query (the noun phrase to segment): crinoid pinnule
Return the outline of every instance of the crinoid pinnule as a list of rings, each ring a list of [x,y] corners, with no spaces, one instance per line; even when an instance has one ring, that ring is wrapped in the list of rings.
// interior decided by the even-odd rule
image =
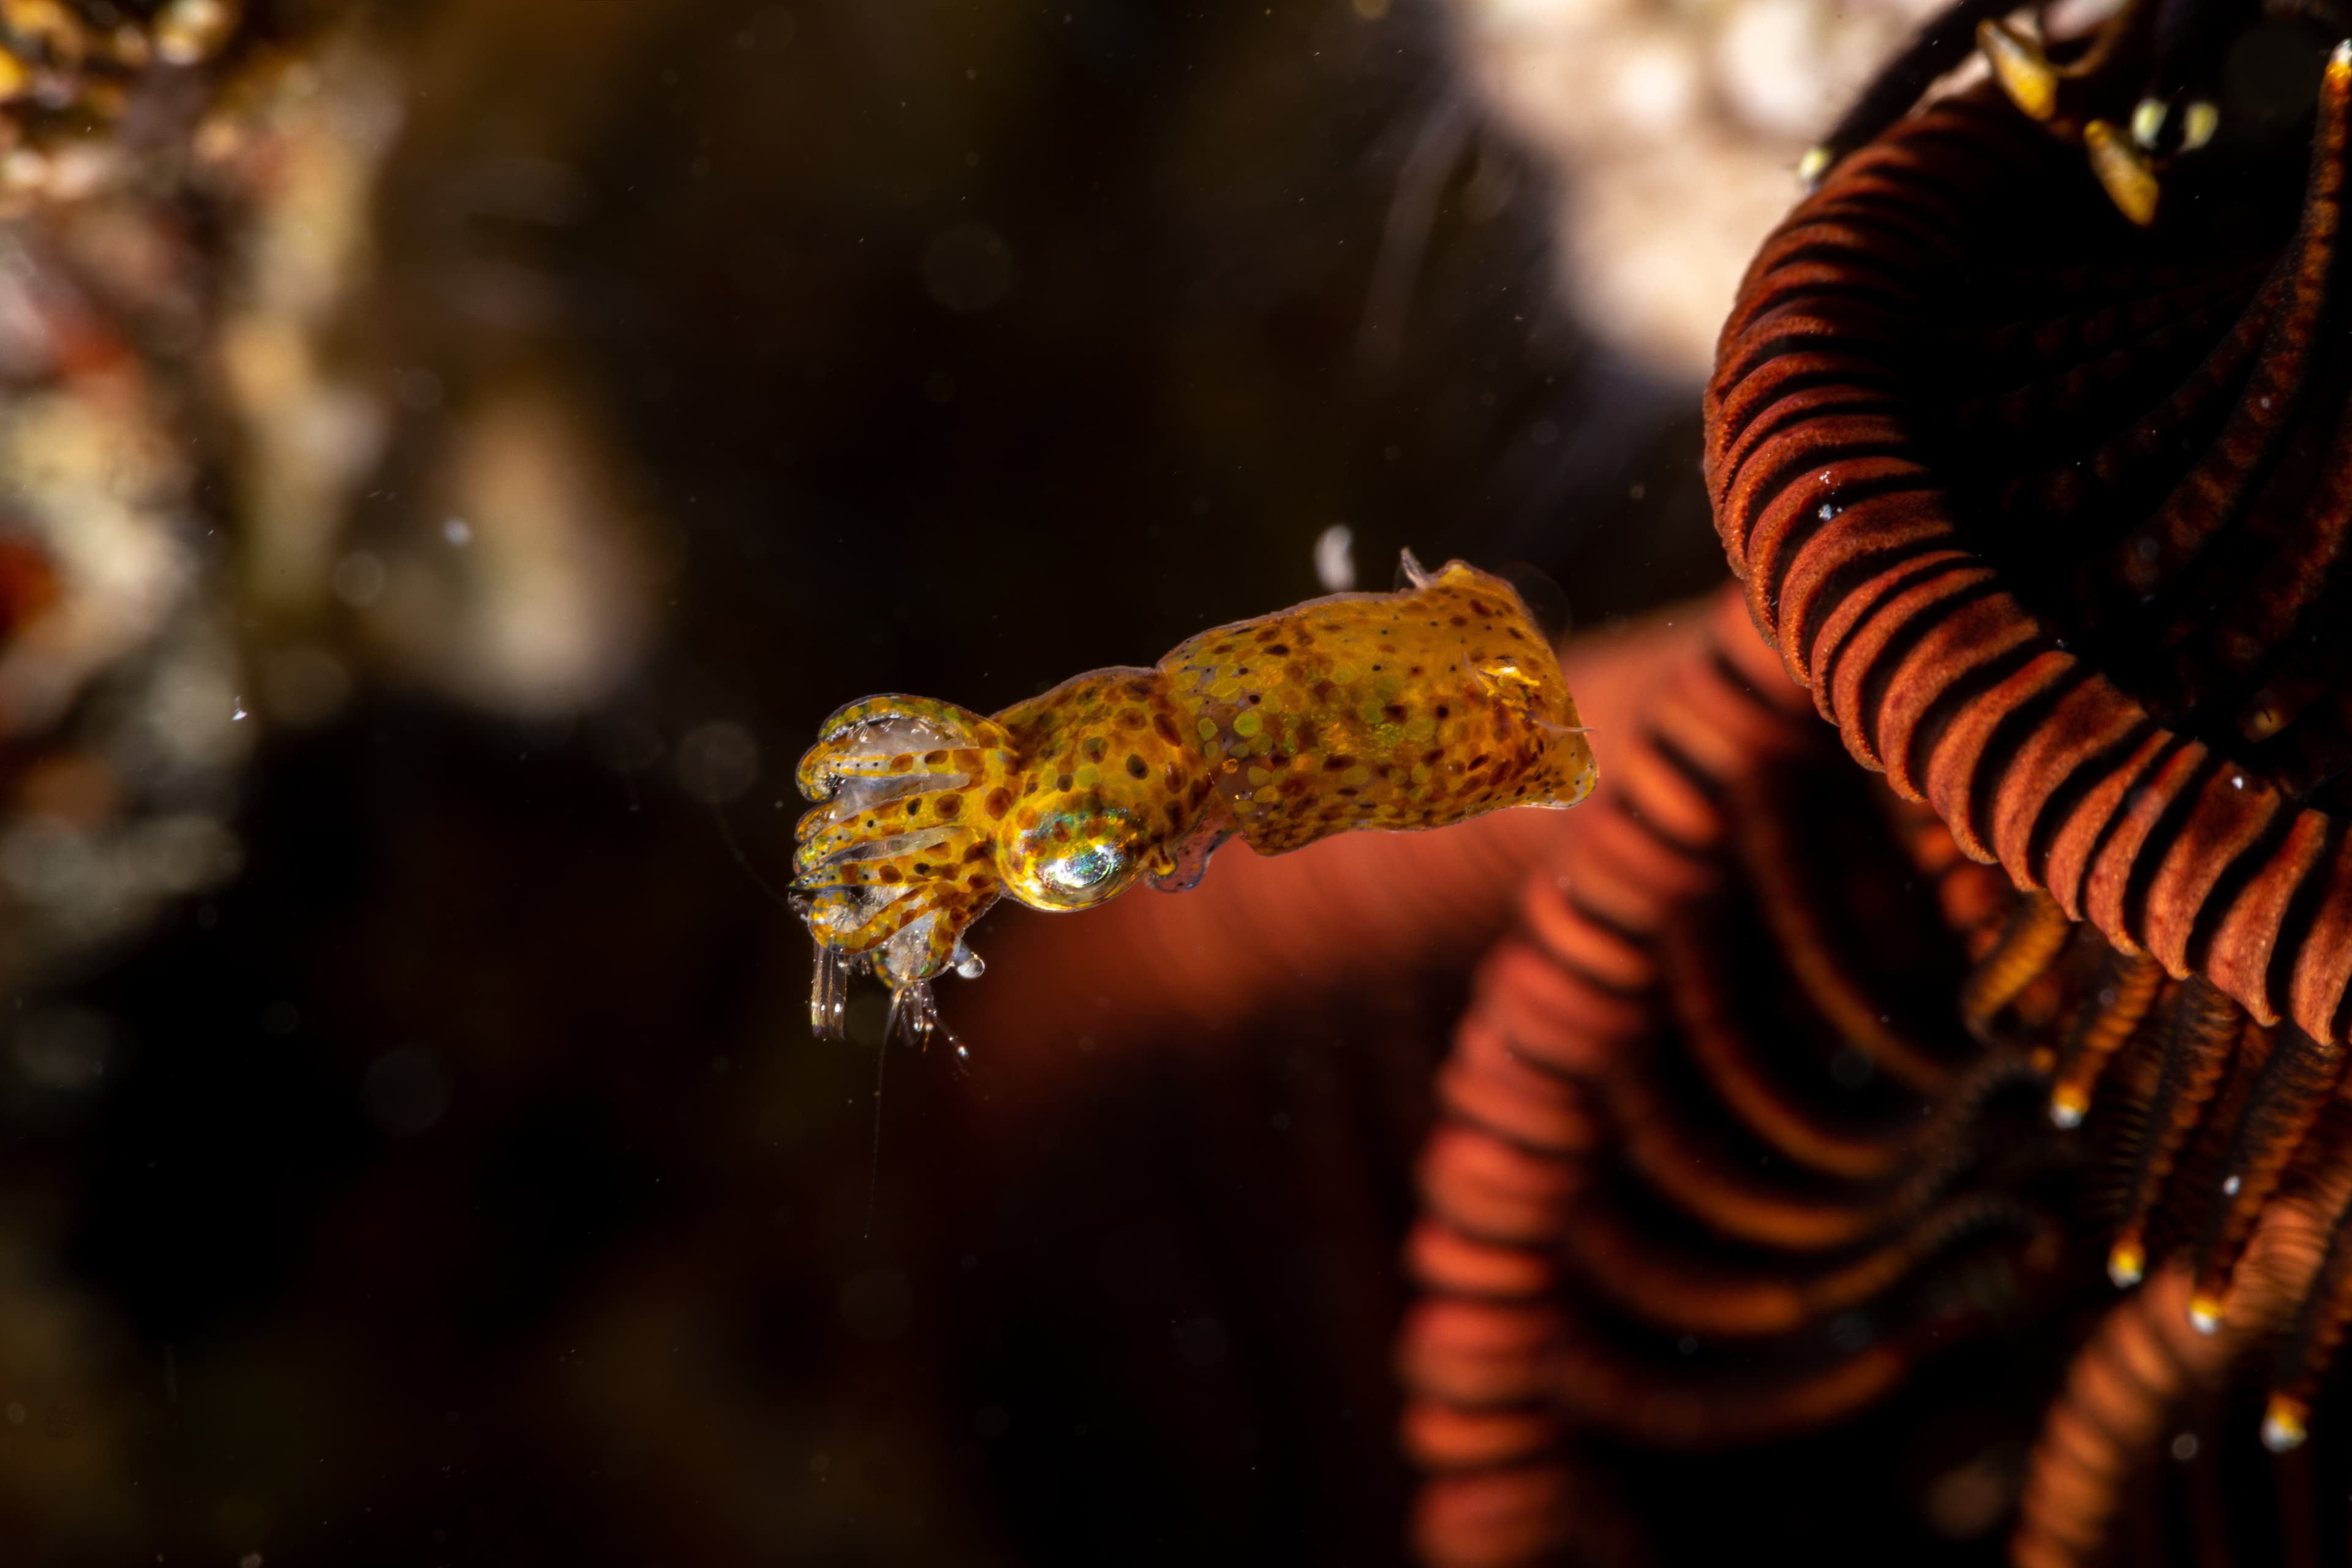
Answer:
[[[2070,152],[1988,89],[1939,102],[1849,158],[1765,247],[1727,327],[1708,402],[1707,461],[1718,526],[1759,626],[1860,759],[1937,809],[1964,847],[2178,976],[2199,972],[2263,1024],[2285,1015],[2316,1038],[2343,1038],[2352,947],[2333,938],[2352,917],[2345,777],[2352,763],[2352,640],[2338,603],[2352,586],[2337,558],[2352,500],[2352,442],[2341,437],[2352,359],[2339,345],[2338,239],[2352,57],[2328,65],[2303,198],[2283,184],[2275,156],[2193,166],[2174,219],[2146,231],[2121,220]]]
[[[1423,1160],[1423,1215],[1409,1251],[1423,1293],[1401,1342],[1407,1447],[1431,1473],[1416,1521],[1423,1554],[1448,1565],[1540,1562],[1577,1540],[1587,1475],[1574,1456],[1586,1436],[1673,1451],[1740,1447],[1828,1426],[1873,1405],[1969,1324],[2039,1294],[2060,1256],[2061,1227],[2046,1200],[2064,1151],[2033,1130],[2039,1081],[2027,1053],[1971,1037],[1951,1004],[1964,986],[2001,997],[2001,1014],[2048,1012],[2055,984],[2015,936],[2004,879],[1959,855],[1939,824],[1845,766],[1727,593],[1676,648],[1660,652],[1642,722],[1614,732],[1603,785],[1524,886],[1519,929],[1490,952],[1439,1081],[1440,1122]]]
[[[2304,1455],[2291,1455],[2275,1469],[2276,1487],[2225,1487],[2221,1468],[2231,1454],[2230,1431],[2216,1428],[2241,1368],[2268,1342],[2280,1342],[2284,1358],[2311,1367],[2313,1304],[2328,1300],[2327,1271],[2344,1268],[2335,1239],[2352,1207],[2352,1120],[2337,1103],[2316,1129],[2314,1153],[2254,1225],[2220,1331],[2202,1331],[2190,1304],[2200,1289],[2191,1268],[2178,1263],[2160,1269],[2138,1290],[2112,1306],[2076,1355],[2047,1415],[2027,1475],[2011,1552],[2019,1568],[2068,1568],[2108,1559],[2134,1513],[2144,1518],[2143,1534],[2165,1510],[2161,1491],[2186,1492],[2183,1521],[2200,1561],[2321,1561],[2322,1521]]]
[[[1934,103],[1851,152],[1762,248],[1727,323],[1707,402],[1706,463],[1717,524],[1757,626],[1856,758],[1935,812],[1963,852],[2000,866],[2021,891],[2001,940],[1960,995],[1971,1031],[2052,1074],[2051,1119],[2086,1127],[2113,1159],[2108,1269],[2117,1285],[2165,1282],[2128,1312],[2168,1311],[2167,1329],[2220,1342],[2111,1405],[2101,1460],[2065,1436],[2114,1348],[2087,1347],[2036,1461],[2027,1537],[2037,1555],[2101,1549],[2126,1461],[2140,1464],[2147,1422],[2266,1345],[2273,1352],[2267,1441],[2291,1448],[2352,1307],[2352,1258],[2279,1241],[2314,1206],[2340,1217],[2345,1144],[2328,1134],[2352,1030],[2352,354],[2345,350],[2344,201],[2352,162],[2352,45],[2340,47],[2267,114],[2308,131],[2300,140],[2164,140],[2162,99],[2131,137],[2164,148],[2161,208],[2116,152],[2115,126],[2066,114],[2137,73],[2188,71],[2180,39],[2136,6],[2085,46],[2053,109],[2021,89],[2047,58],[1989,37],[1999,82]],[[2254,19],[2186,4],[2217,54]],[[2066,1466],[2103,1471],[2110,1501],[2072,1508]]]

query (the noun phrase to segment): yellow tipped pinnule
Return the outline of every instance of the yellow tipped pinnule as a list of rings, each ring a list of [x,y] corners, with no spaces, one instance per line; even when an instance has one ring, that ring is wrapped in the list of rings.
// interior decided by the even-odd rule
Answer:
[[[2209,143],[2218,130],[2220,110],[2212,101],[2200,100],[2189,104],[2185,116],[2182,146],[2183,152],[2196,152]]]
[[[2139,150],[2126,135],[2108,121],[2095,120],[2084,125],[2084,135],[2093,172],[2119,212],[2138,227],[2152,226],[2157,216],[2160,193],[2158,179]]]
[[[1989,19],[1978,24],[1977,41],[2001,89],[2020,110],[2034,120],[2047,121],[2056,113],[2058,79],[2038,42],[2000,19]]]
[[[2107,1262],[2107,1270],[2112,1282],[2119,1288],[2128,1288],[2140,1282],[2144,1276],[2146,1259],[2143,1247],[2137,1240],[2126,1239],[2116,1243],[2110,1252]]]
[[[2269,1401],[2263,1424],[2262,1436],[2265,1447],[2274,1453],[2284,1453],[2300,1446],[2306,1438],[2305,1410],[2301,1402],[2282,1394],[2273,1394]]]
[[[1834,154],[1829,146],[1816,145],[1802,154],[1795,168],[1796,178],[1808,190],[1815,187],[1834,162]]]
[[[2210,1336],[2218,1332],[2222,1321],[2223,1304],[2216,1298],[2200,1293],[2192,1296],[2188,1308],[2188,1319],[2193,1329],[2201,1335]]]
[[[2079,1126],[2087,1111],[2087,1095],[2077,1086],[2062,1086],[2053,1091],[2049,1107],[2050,1119],[2054,1125],[2062,1129],[2070,1129]]]

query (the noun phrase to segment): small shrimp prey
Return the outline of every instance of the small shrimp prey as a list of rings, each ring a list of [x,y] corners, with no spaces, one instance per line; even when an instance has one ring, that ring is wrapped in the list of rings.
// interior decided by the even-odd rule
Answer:
[[[1506,806],[1569,807],[1591,793],[1595,763],[1555,655],[1511,584],[1455,561],[1429,574],[1407,552],[1397,593],[1342,593],[1198,634],[1150,668],[1099,668],[989,717],[933,699],[872,696],[835,711],[799,765],[799,788],[816,806],[797,826],[795,901],[817,946],[811,1023],[820,1037],[841,1035],[848,978],[868,968],[892,991],[891,1032],[920,1043],[940,1027],[929,984],[948,969],[975,978],[982,966],[965,941],[970,927],[1002,896],[1053,912],[1093,908],[1142,881],[1170,892],[1194,887],[1216,847],[1237,835],[1261,854],[1283,853],[1343,830],[1439,828]]]

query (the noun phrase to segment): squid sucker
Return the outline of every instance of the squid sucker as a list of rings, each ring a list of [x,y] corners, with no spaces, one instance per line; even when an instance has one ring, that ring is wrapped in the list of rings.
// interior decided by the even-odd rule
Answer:
[[[982,967],[964,939],[969,929],[1002,895],[1049,912],[1089,909],[1143,881],[1168,892],[1194,887],[1215,848],[1237,835],[1260,854],[1283,853],[1349,828],[1431,829],[1510,806],[1570,807],[1591,793],[1595,763],[1555,653],[1511,584],[1457,561],[1428,573],[1406,552],[1398,592],[1339,594],[1197,634],[1151,666],[1092,670],[989,717],[939,700],[898,695],[872,696],[835,711],[798,766],[799,788],[816,805],[798,824],[794,900],[817,946],[811,1026],[821,1038],[842,1034],[848,978],[868,969],[892,991],[891,1032],[921,1043],[940,1026],[929,984],[948,968],[974,978]]]

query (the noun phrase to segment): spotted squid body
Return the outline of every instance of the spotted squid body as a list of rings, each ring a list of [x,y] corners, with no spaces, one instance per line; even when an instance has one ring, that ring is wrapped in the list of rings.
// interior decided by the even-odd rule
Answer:
[[[964,940],[970,926],[1003,895],[1041,910],[1071,911],[1106,902],[1142,879],[1171,892],[1195,886],[1214,849],[1236,834],[1261,854],[1286,852],[1342,830],[1438,828],[1507,806],[1569,807],[1591,792],[1594,763],[1556,657],[1511,584],[1457,561],[1427,574],[1407,553],[1400,592],[1339,594],[1195,635],[1150,667],[1096,669],[989,717],[933,699],[872,696],[834,712],[799,766],[799,788],[816,805],[799,823],[794,900],[817,945],[812,1026],[821,1037],[841,1034],[847,978],[867,967],[892,990],[892,1031],[922,1041],[939,1026],[929,983],[949,968],[976,977],[982,965]]]

